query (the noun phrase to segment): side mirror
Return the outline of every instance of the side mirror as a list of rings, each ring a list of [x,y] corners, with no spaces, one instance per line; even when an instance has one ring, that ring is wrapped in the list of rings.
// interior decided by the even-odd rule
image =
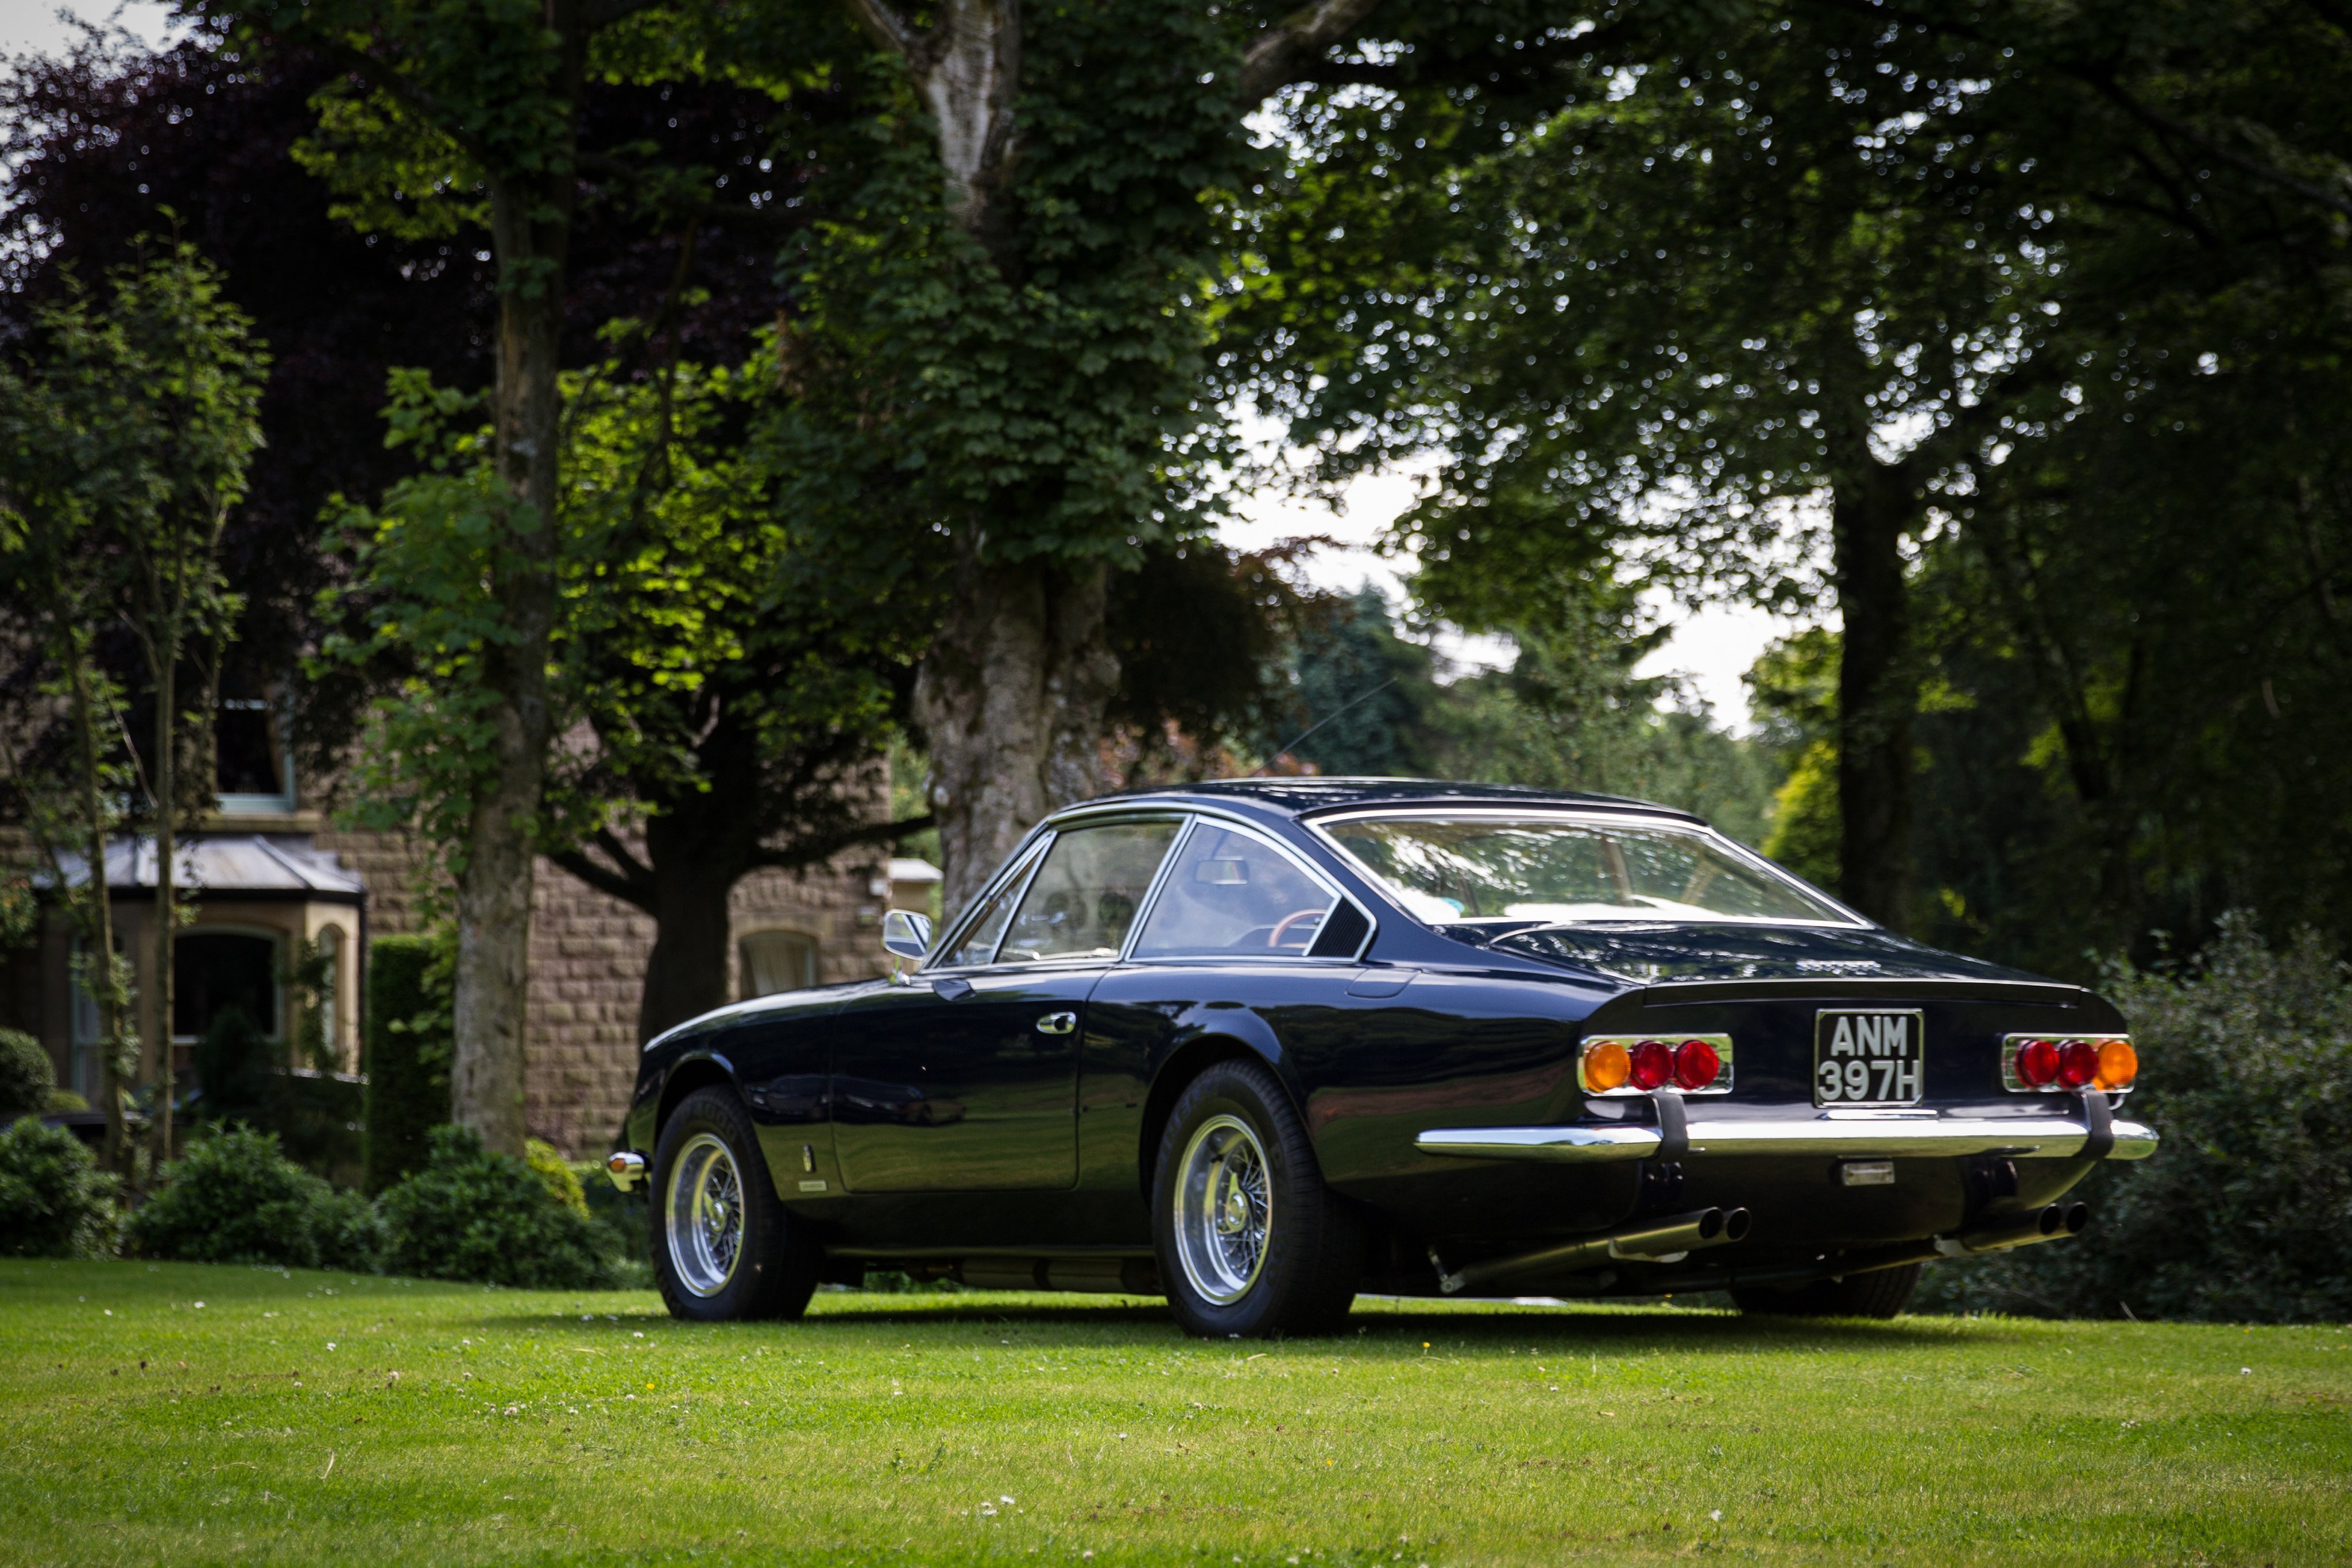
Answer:
[[[928,953],[932,938],[931,922],[927,915],[893,908],[884,915],[882,946],[887,952],[896,957],[919,962]]]

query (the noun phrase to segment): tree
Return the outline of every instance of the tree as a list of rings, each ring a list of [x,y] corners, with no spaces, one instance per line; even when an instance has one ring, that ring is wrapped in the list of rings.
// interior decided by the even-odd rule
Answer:
[[[261,440],[257,411],[267,361],[242,313],[221,298],[218,276],[188,246],[171,258],[116,273],[110,319],[99,331],[61,330],[59,346],[69,358],[87,358],[105,400],[91,414],[136,444],[145,494],[100,514],[125,570],[116,610],[143,656],[153,713],[147,767],[157,871],[151,999],[156,1094],[152,1124],[159,1162],[171,1154],[175,1081],[173,1041],[173,946],[182,914],[174,885],[181,829],[190,819],[210,811],[214,780],[210,740],[217,705],[220,657],[240,607],[221,570],[220,546],[229,513],[243,497],[247,465]],[[179,685],[183,664],[193,664],[199,701],[188,705]]]
[[[914,660],[936,619],[936,574],[923,559],[882,550],[845,560],[809,549],[806,525],[775,500],[779,481],[744,430],[777,382],[772,356],[728,373],[672,361],[644,384],[593,374],[572,397],[564,528],[605,540],[586,549],[595,574],[566,600],[562,685],[596,742],[566,760],[557,792],[556,863],[592,886],[652,915],[656,926],[637,1019],[641,1040],[727,1002],[730,891],[754,869],[803,870],[857,843],[892,840],[927,826],[929,819],[868,820],[875,762],[902,710]],[[643,827],[633,842],[614,820],[613,801],[630,802]]]
[[[177,693],[183,661],[214,671],[236,606],[221,581],[217,555],[225,518],[242,493],[244,467],[259,437],[254,415],[262,361],[240,314],[220,299],[216,277],[190,249],[182,246],[163,257],[113,270],[102,309],[79,290],[36,318],[40,333],[33,371],[6,386],[8,492],[27,572],[23,599],[33,610],[72,727],[72,800],[63,810],[86,856],[84,935],[91,948],[86,982],[99,1001],[110,1079],[120,1081],[122,988],[115,965],[104,850],[117,814],[107,799],[117,784],[110,732],[122,733],[118,702],[93,653],[95,628],[116,621],[127,626],[145,657],[154,726],[144,776],[158,861],[151,1061],[159,1158],[170,1151],[173,1080],[171,1041],[173,943],[179,909],[173,883],[177,833],[188,809],[178,765],[188,751],[202,752],[208,710],[187,714]],[[119,1081],[109,1084],[110,1135],[120,1154]],[[62,890],[53,832],[40,832]]]
[[[117,746],[121,695],[95,656],[92,629],[102,618],[103,582],[94,555],[89,511],[74,472],[58,459],[72,450],[60,438],[91,434],[71,429],[68,413],[9,368],[0,368],[0,562],[13,596],[31,609],[26,623],[44,678],[31,695],[43,708],[62,701],[68,736],[59,756],[36,758],[13,738],[0,739],[0,751],[21,817],[84,948],[75,966],[74,981],[89,995],[96,1014],[108,1164],[119,1173],[129,1166],[122,1094],[137,1071],[138,1039],[129,1021],[131,966],[118,952],[104,866],[106,843],[121,819],[117,802],[129,792],[131,773]],[[79,855],[85,873],[77,888],[65,866],[65,853]],[[36,720],[9,725],[19,737],[43,728]]]
[[[2043,274],[2021,219],[2000,207],[2012,157],[1977,129],[1974,54],[1945,57],[1908,33],[1833,9],[1780,5],[1727,26],[1631,12],[1555,66],[1549,101],[1489,110],[1449,78],[1328,117],[1265,276],[1261,332],[1310,350],[1272,389],[1333,449],[1348,433],[1385,432],[1366,452],[1435,444],[1454,455],[1439,494],[1409,518],[1432,604],[1474,624],[1539,621],[1596,555],[1621,549],[1641,580],[1686,592],[1729,591],[1787,607],[1812,591],[1788,535],[1820,534],[1843,631],[1837,757],[1847,901],[1897,927],[1911,920],[1911,725],[1916,682],[1903,551],[1933,529],[1940,498],[1966,486],[2042,363]],[[1401,195],[1366,179],[1366,165],[1412,171]],[[1318,236],[1345,232],[1339,264],[1319,255]]]
[[[566,1],[545,8],[498,0],[438,5],[404,0],[337,0],[332,5],[192,0],[192,8],[236,25],[244,36],[321,55],[349,76],[323,97],[322,127],[307,157],[345,199],[339,211],[366,226],[415,235],[447,235],[478,220],[488,228],[498,268],[498,317],[488,456],[496,486],[416,484],[402,497],[416,539],[434,534],[414,507],[446,503],[477,534],[486,597],[466,607],[447,597],[458,584],[436,572],[455,559],[388,549],[371,559],[429,572],[414,590],[469,625],[445,620],[438,634],[467,648],[467,730],[481,766],[419,773],[461,786],[463,800],[435,806],[432,818],[456,846],[455,1099],[458,1116],[498,1151],[519,1152],[523,1140],[521,1040],[530,892],[555,719],[549,674],[559,612],[559,504],[566,287],[583,177],[594,173],[643,212],[773,226],[758,204],[719,200],[722,173],[706,165],[665,163],[641,141],[583,146],[583,104],[593,56],[599,77],[643,85],[701,78],[705,60],[732,55],[702,10]]]
[[[1105,626],[1110,571],[1134,568],[1144,547],[1197,533],[1197,471],[1220,441],[1202,399],[1204,290],[1217,243],[1204,198],[1249,184],[1258,160],[1243,137],[1243,116],[1356,37],[1375,0],[1320,0],[1286,16],[1082,0],[1024,8],[997,0],[943,0],[924,17],[880,0],[844,0],[872,45],[898,67],[905,100],[885,128],[900,158],[824,232],[845,242],[809,258],[799,330],[833,344],[832,361],[858,367],[858,418],[887,409],[892,456],[880,466],[952,553],[947,615],[920,669],[913,711],[929,749],[950,910],[966,901],[1029,825],[1055,805],[1094,792],[1119,671]]]

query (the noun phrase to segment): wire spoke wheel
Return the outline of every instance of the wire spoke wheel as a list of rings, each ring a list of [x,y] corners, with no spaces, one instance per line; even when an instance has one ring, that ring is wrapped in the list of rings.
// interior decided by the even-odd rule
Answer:
[[[743,1245],[745,1230],[742,1178],[727,1143],[712,1133],[694,1135],[673,1162],[666,1201],[666,1226],[669,1259],[678,1282],[696,1296],[709,1298],[724,1291],[734,1275]]]
[[[1175,1249],[1190,1286],[1202,1298],[1220,1306],[1239,1301],[1257,1280],[1265,1260],[1273,1220],[1271,1182],[1267,1156],[1255,1131],[1236,1116],[1219,1113],[1196,1128],[1182,1155],[1173,1192]]]

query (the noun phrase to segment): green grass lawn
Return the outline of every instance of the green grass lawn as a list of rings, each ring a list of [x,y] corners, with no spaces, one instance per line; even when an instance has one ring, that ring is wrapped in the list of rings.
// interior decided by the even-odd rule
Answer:
[[[1910,1319],[1885,1324],[1780,1324],[1702,1311],[1360,1303],[1344,1337],[1270,1344],[1184,1340],[1154,1304],[1022,1295],[821,1295],[805,1322],[709,1328],[673,1323],[651,1296],[530,1293],[228,1267],[0,1261],[0,1562],[971,1562],[1454,1564],[1658,1560],[1706,1553],[1803,1562],[2344,1562],[2352,1559],[2352,1335],[2342,1330]]]

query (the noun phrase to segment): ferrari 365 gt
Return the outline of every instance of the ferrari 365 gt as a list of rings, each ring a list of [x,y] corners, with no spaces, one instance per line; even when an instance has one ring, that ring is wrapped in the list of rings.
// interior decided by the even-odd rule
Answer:
[[[1625,1298],[1719,1289],[1749,1312],[1892,1316],[1930,1259],[2069,1238],[2087,1216],[2063,1197],[2098,1161],[2149,1155],[2155,1133],[2120,1113],[2137,1068],[2124,1019],[2094,992],[1918,946],[1875,925],[1685,813],[1622,800],[1483,786],[1314,779],[1242,781],[1126,793],[1061,810],[1038,826],[937,941],[921,915],[891,912],[883,942],[902,966],[893,977],[769,996],[707,1014],[649,1042],[611,1172],[625,1187],[649,1181],[655,1270],[672,1312],[694,1320],[797,1314],[817,1284],[888,1269],[985,1287],[1161,1293],[1186,1330],[1218,1336],[1310,1333],[1335,1325],[1358,1292]]]

